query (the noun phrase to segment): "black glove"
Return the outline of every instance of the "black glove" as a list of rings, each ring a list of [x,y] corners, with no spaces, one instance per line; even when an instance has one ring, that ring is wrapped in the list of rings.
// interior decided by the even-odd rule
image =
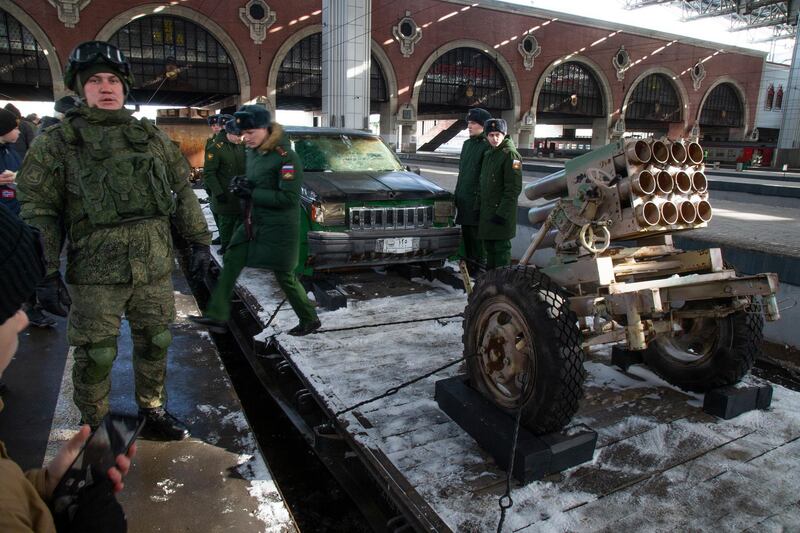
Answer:
[[[191,246],[191,255],[189,265],[190,276],[195,280],[200,281],[203,279],[209,268],[211,260],[210,246],[205,244],[193,243]]]
[[[71,300],[66,286],[61,276],[60,272],[57,271],[44,278],[36,288],[36,295],[43,308],[48,312],[62,317],[67,316],[71,304]]]
[[[246,199],[251,198],[255,185],[246,178],[246,176],[234,176],[231,181],[229,189],[231,192],[240,198]]]
[[[66,509],[54,515],[58,533],[127,533],[126,517],[122,508],[113,493],[113,485],[105,473],[101,473],[93,468],[92,472],[95,481],[81,489],[74,500]]]
[[[228,202],[228,199],[226,195],[224,194],[220,194],[215,197],[217,202],[217,203],[224,204]]]
[[[506,219],[496,214],[491,217],[490,222],[497,225],[503,225],[506,223]]]

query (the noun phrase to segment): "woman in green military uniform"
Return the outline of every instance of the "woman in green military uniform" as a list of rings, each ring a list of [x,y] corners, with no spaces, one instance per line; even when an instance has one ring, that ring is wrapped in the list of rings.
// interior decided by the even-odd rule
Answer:
[[[245,266],[272,270],[278,283],[299,319],[299,324],[287,333],[300,337],[319,329],[321,323],[303,288],[293,273],[298,261],[300,216],[299,192],[302,184],[303,170],[298,156],[292,151],[280,125],[272,122],[269,111],[259,105],[246,105],[234,114],[236,127],[242,131],[247,149],[246,179],[236,180],[231,187],[234,193],[246,202],[243,223],[237,226],[224,257],[224,265],[204,316],[190,318],[193,322],[206,326],[213,332],[224,332],[230,315],[230,303],[236,280]]]
[[[219,253],[224,253],[229,243],[234,230],[241,217],[240,199],[229,190],[232,177],[245,174],[245,148],[241,141],[240,133],[228,131],[227,126],[235,126],[232,115],[220,115],[220,122],[224,122],[226,126],[215,135],[212,142],[206,147],[204,174],[204,182],[209,192],[211,210],[217,222],[221,248]]]
[[[478,235],[483,242],[487,257],[487,268],[491,269],[511,264],[511,239],[516,235],[517,202],[522,186],[522,160],[512,140],[507,134],[507,125],[504,119],[489,119],[484,124],[484,131],[491,147],[484,155],[480,175],[480,213]]]

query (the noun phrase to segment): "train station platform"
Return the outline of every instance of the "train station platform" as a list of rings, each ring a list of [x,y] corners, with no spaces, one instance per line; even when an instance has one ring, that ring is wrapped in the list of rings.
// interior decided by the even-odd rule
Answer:
[[[169,410],[191,428],[191,438],[178,442],[155,442],[139,439],[137,453],[119,499],[126,512],[130,533],[191,531],[214,532],[233,531],[289,533],[298,529],[264,459],[223,364],[209,335],[192,327],[185,317],[198,313],[197,304],[177,266],[174,277],[178,318],[171,329],[174,339],[170,349],[167,384]],[[71,398],[71,358],[66,340],[66,319],[57,319],[57,328],[30,328],[21,335],[19,352],[3,376],[8,388],[3,397],[5,408],[0,415],[0,440],[5,441],[10,455],[23,469],[39,467],[53,456],[63,443],[75,433],[80,417]],[[112,373],[111,409],[116,412],[135,414],[130,332],[125,321],[120,337],[119,354]]]

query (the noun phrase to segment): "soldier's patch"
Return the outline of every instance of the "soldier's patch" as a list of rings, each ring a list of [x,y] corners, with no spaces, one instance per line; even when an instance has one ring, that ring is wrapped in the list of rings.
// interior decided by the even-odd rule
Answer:
[[[512,168],[515,170],[521,170],[522,168],[522,162],[519,160],[514,159],[512,163]]]
[[[286,180],[294,180],[294,174],[295,170],[293,164],[287,164],[282,166],[281,171],[281,179]]]
[[[210,160],[212,160],[214,156],[213,153],[208,153],[207,155],[207,159]]]

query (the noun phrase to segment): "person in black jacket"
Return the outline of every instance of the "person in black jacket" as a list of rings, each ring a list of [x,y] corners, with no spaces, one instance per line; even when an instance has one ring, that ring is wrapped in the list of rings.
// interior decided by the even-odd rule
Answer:
[[[9,102],[6,105],[4,109],[12,113],[18,121],[19,135],[14,145],[20,159],[24,159],[28,149],[34,140],[36,129],[35,125],[23,118],[18,108]]]

